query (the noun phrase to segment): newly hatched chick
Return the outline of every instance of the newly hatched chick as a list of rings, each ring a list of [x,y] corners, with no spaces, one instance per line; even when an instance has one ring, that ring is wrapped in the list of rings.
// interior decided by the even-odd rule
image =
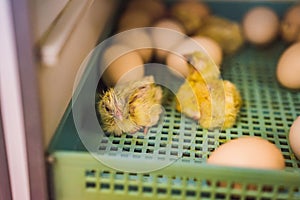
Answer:
[[[184,56],[186,60],[189,65],[190,71],[192,73],[195,71],[201,72],[201,78],[205,80],[208,79],[218,79],[220,76],[220,72],[219,68],[207,54],[201,51],[195,51],[189,54],[185,54]],[[193,78],[193,76],[190,76],[190,78]],[[198,80],[200,77],[197,77]]]
[[[244,39],[241,26],[236,22],[221,17],[215,16],[211,16],[206,19],[206,20],[204,24],[199,30],[199,32],[195,35],[205,36],[209,37],[216,41],[221,47],[223,50],[225,54],[232,54],[236,52],[243,44],[244,43]]]
[[[220,78],[220,71],[217,65],[204,53],[200,51],[196,51],[189,54],[184,55],[185,59],[189,65],[190,70],[190,74],[187,78],[185,84],[181,85],[181,86],[177,93],[177,97],[181,102],[177,102],[176,107],[177,105],[177,110],[181,112],[189,117],[193,118],[195,120],[199,120],[201,115],[200,110],[199,103],[197,99],[197,93],[193,92],[193,88],[197,88],[199,84],[204,84],[208,80],[214,80]],[[180,104],[184,105],[181,108]]]
[[[235,123],[242,101],[239,92],[235,86],[231,82],[227,81],[223,81],[219,79],[203,79],[203,76],[199,72],[195,71],[189,76],[185,82],[179,89],[176,96],[179,100],[177,103],[176,109],[181,112],[190,117],[198,121],[200,125],[204,128],[211,129],[219,128],[223,129],[231,127]]]
[[[202,84],[201,87],[195,88],[196,92],[202,94],[197,96],[201,106],[200,107],[201,116],[199,120],[199,123],[202,127],[210,129],[219,128],[224,129],[229,128],[233,126],[235,122],[241,106],[242,101],[239,92],[235,86],[230,81],[224,80],[226,81],[218,80],[209,80],[206,85]]]
[[[123,133],[129,133],[133,134],[143,128],[147,133],[148,128],[156,124],[162,111],[161,106],[162,93],[162,89],[154,83],[154,79],[153,76],[148,76],[138,81],[134,81],[126,83],[121,85],[117,85],[115,88],[111,88],[106,92],[104,94],[99,102],[97,107],[101,117],[101,122],[102,128],[105,132],[116,135],[120,135]]]

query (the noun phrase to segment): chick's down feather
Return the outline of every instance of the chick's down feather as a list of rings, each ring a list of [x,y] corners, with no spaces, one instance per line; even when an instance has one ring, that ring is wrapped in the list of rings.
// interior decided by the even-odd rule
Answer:
[[[129,133],[133,134],[141,129],[146,129],[154,125],[158,122],[160,115],[162,111],[161,106],[162,92],[161,87],[155,84],[153,76],[147,76],[140,80],[129,82],[121,85],[117,85],[115,88],[111,88],[103,94],[99,102],[97,107],[101,117],[101,123],[102,129],[106,132],[111,134],[120,135],[123,133]]]
[[[194,119],[198,121],[200,125],[204,128],[212,129],[219,128],[223,129],[228,128],[233,126],[237,118],[242,101],[240,94],[236,87],[230,81],[218,79],[206,79],[204,80],[200,73],[195,71],[190,75],[184,83],[179,89],[177,93],[177,110]]]

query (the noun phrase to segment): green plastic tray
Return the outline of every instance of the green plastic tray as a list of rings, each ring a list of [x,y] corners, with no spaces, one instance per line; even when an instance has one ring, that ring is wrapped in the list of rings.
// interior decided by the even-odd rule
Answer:
[[[222,69],[223,78],[231,81],[236,84],[240,91],[244,101],[237,123],[232,128],[222,131],[209,131],[201,128],[195,121],[181,116],[174,108],[174,100],[170,97],[165,106],[164,123],[150,129],[150,135],[146,140],[144,134],[137,134],[137,136],[125,135],[118,137],[110,136],[99,141],[99,151],[110,151],[109,157],[113,161],[120,162],[120,164],[144,165],[158,162],[165,159],[173,159],[174,161],[171,165],[152,172],[142,173],[127,172],[113,169],[101,163],[88,153],[79,138],[74,124],[71,105],[69,106],[59,127],[47,151],[55,159],[51,166],[53,182],[53,195],[56,200],[61,200],[140,199],[260,199],[269,200],[273,199],[300,200],[300,161],[296,159],[289,145],[288,136],[289,128],[296,117],[300,115],[300,92],[284,89],[277,83],[275,75],[277,61],[286,46],[279,41],[267,48],[257,48],[247,45],[237,54],[225,59]],[[281,171],[248,169],[207,165],[206,160],[210,153],[220,145],[227,141],[242,136],[258,136],[264,138],[273,143],[280,149],[285,159],[286,169]]]

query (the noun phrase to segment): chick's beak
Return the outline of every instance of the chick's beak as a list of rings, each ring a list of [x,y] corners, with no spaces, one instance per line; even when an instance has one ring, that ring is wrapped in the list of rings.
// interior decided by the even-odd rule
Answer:
[[[117,118],[118,120],[122,120],[123,119],[122,112],[118,109],[117,109],[114,115],[116,119]]]

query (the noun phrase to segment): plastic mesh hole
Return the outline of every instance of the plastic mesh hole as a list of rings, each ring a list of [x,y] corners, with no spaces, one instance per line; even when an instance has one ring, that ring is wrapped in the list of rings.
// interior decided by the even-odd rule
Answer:
[[[153,142],[148,142],[148,146],[154,147],[155,145],[155,143]]]
[[[112,146],[110,149],[110,151],[118,151],[118,147],[116,147]]]
[[[211,197],[211,193],[207,192],[201,192],[200,194],[202,198],[210,198]]]
[[[138,153],[142,153],[142,148],[136,148],[135,147],[134,152]]]
[[[113,142],[111,143],[116,144],[120,144],[120,140],[113,140]]]
[[[165,143],[160,143],[160,145],[159,146],[163,148],[167,146],[167,144]]]
[[[123,149],[122,150],[126,152],[129,152],[130,151],[130,147],[123,147]]]
[[[134,193],[138,192],[138,186],[134,185],[130,185],[128,186],[128,190],[131,194],[133,192]]]
[[[101,177],[99,178],[105,179],[109,179],[111,175],[112,174],[108,171],[102,171],[104,172],[100,172],[99,176]]]
[[[124,173],[122,172],[116,172],[115,176],[113,177],[117,180],[124,180]]]
[[[94,170],[86,170],[85,172],[85,176],[90,177],[95,177],[96,175],[96,171]]]
[[[110,188],[110,184],[106,183],[101,183],[100,186],[100,190],[109,190]]]
[[[153,192],[153,188],[149,187],[143,187],[143,193],[152,193]]]
[[[172,189],[171,192],[172,195],[175,196],[180,196],[182,191],[178,189]]]
[[[166,195],[167,191],[167,189],[165,188],[157,188],[157,194],[162,195]]]
[[[86,182],[86,187],[87,189],[96,188],[96,183],[94,182]]]
[[[100,146],[99,149],[101,151],[105,151],[106,150],[106,146]]]
[[[188,152],[184,152],[182,156],[185,157],[190,157],[190,153]]]
[[[128,179],[131,181],[135,181],[138,180],[138,175],[135,173],[129,173],[128,175]]]
[[[114,186],[114,190],[117,191],[124,191],[124,185],[119,184],[115,184]]]
[[[195,191],[187,190],[186,193],[186,197],[195,197],[196,196],[196,192]]]

